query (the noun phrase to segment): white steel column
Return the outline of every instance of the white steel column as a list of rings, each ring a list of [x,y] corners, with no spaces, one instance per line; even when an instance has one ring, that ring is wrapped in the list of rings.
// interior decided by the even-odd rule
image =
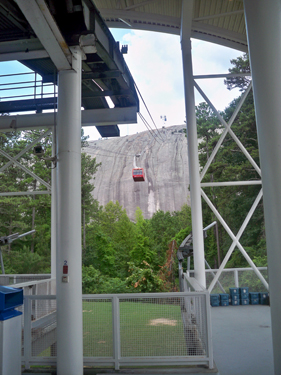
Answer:
[[[81,255],[81,66],[82,56],[80,48],[76,47],[72,49],[73,55],[72,64],[73,70],[60,71],[58,75],[58,102],[57,125],[57,214],[57,303],[57,375],[83,375],[83,369],[82,309]],[[63,265],[68,265],[68,272],[63,283]]]
[[[56,180],[56,170],[52,164],[53,169],[51,171],[51,225],[51,278],[56,278],[56,240],[57,242],[56,233]],[[52,156],[54,157],[56,154],[56,152],[55,128],[54,128],[53,128],[52,137]]]
[[[201,200],[199,167],[198,150],[197,129],[195,113],[195,105],[192,64],[191,47],[191,26],[193,10],[193,0],[183,0],[182,5],[181,36],[181,43],[183,64],[183,68],[185,95],[186,115],[187,128],[188,150],[191,201],[192,223],[193,242],[194,254],[194,274],[196,279],[202,286],[206,287],[204,248],[202,210]]]
[[[280,102],[281,94],[281,77],[280,73],[281,61],[281,44],[280,40],[281,30],[281,0],[244,0],[245,14],[250,57],[258,135],[264,197],[264,204],[266,235],[268,254],[268,265],[272,328],[274,362],[275,374],[281,374],[281,327],[280,323],[281,307],[281,296],[280,292],[281,282],[281,232],[280,228],[281,218],[281,110]]]

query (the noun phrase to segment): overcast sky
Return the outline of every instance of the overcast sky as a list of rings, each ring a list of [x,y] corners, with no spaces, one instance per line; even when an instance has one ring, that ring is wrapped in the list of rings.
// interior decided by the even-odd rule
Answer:
[[[116,41],[120,41],[120,45],[125,44],[129,46],[127,55],[124,55],[127,64],[138,87],[152,115],[157,127],[168,126],[184,123],[185,117],[182,64],[180,41],[179,36],[159,33],[135,30],[125,30],[111,29]],[[223,73],[227,73],[231,66],[230,60],[242,55],[242,52],[213,44],[192,39],[193,69],[193,75]],[[222,79],[197,80],[197,82],[211,100],[218,110],[223,110],[239,94],[238,90],[228,91]],[[147,130],[139,118],[137,124],[119,126],[121,136]],[[101,137],[94,127],[84,128],[85,134],[90,136],[90,141]],[[153,127],[151,121],[142,103],[140,103],[140,111]],[[195,99],[197,104],[203,101],[202,97],[196,93]],[[168,120],[164,123],[161,117],[165,116]]]

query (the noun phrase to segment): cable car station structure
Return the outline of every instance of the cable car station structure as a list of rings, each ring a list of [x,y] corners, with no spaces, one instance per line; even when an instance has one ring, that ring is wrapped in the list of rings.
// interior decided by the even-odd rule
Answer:
[[[0,61],[19,61],[40,75],[45,83],[57,84],[58,92],[52,97],[46,97],[0,102],[0,113],[16,113],[35,110],[36,114],[25,114],[0,117],[0,130],[50,128],[53,135],[53,156],[57,162],[52,174],[52,187],[45,185],[48,191],[52,193],[52,274],[57,281],[57,374],[62,375],[81,375],[83,371],[81,263],[81,234],[79,221],[81,217],[80,187],[81,163],[81,126],[92,125],[97,127],[102,136],[119,136],[118,124],[135,123],[138,109],[138,100],[133,80],[119,49],[107,27],[134,28],[180,35],[183,62],[190,180],[195,278],[199,284],[206,287],[201,197],[205,199],[233,241],[227,256],[237,247],[246,258],[258,276],[263,279],[240,243],[240,238],[262,196],[264,203],[270,283],[272,330],[275,373],[281,374],[281,329],[280,325],[281,299],[280,289],[281,283],[281,253],[280,249],[281,237],[280,225],[281,221],[281,176],[279,172],[281,165],[281,107],[279,103],[281,95],[281,47],[280,43],[281,27],[281,2],[274,0],[114,0],[0,0]],[[231,135],[262,178],[262,188],[236,237],[205,194],[201,181],[214,156],[210,157],[200,176],[199,169],[194,94],[194,86],[208,103],[212,104],[200,88],[192,72],[191,37],[231,47],[250,54],[251,71],[257,123],[261,168],[255,164],[230,128],[236,114],[227,124],[220,118],[225,127],[221,142],[227,133]],[[110,109],[105,98],[110,97],[115,107]],[[69,278],[62,277],[66,261]],[[52,113],[41,113],[46,109],[57,109]],[[18,163],[16,159],[7,156],[10,163]],[[223,186],[230,186],[231,182],[225,182]],[[240,102],[235,113],[242,107]],[[226,264],[227,258],[222,263],[222,268]],[[242,184],[251,184],[245,180]],[[266,281],[262,280],[266,288]]]

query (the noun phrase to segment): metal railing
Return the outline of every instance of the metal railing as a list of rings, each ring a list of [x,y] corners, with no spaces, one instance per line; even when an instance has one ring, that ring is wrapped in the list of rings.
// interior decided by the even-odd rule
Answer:
[[[227,292],[230,287],[249,287],[249,292],[262,292],[266,290],[264,286],[253,270],[252,268],[225,268],[220,276],[219,281],[224,290]],[[206,284],[208,289],[214,277],[218,270],[216,269],[206,269]],[[268,283],[268,276],[267,267],[258,267],[258,269],[261,273]],[[220,293],[222,292],[220,287],[217,282],[211,293]],[[191,270],[187,273],[191,276],[194,276],[194,271]]]
[[[31,281],[36,281],[50,279],[52,275],[48,274],[1,274],[0,277],[0,285],[7,286],[14,284],[23,283]]]
[[[33,99],[47,97],[56,96],[57,94],[54,84],[51,82],[45,83],[42,78],[38,73],[34,72],[28,72],[26,73],[18,73],[12,74],[0,75],[0,96],[1,102],[8,100],[14,99],[14,100],[26,98],[27,99]]]
[[[83,329],[84,365],[91,366],[108,366],[113,367],[117,370],[123,366],[155,366],[206,365],[213,369],[213,357],[210,326],[210,308],[209,295],[207,291],[195,292],[104,295],[83,295]],[[33,365],[56,365],[56,296],[33,296],[24,297],[23,326],[23,353],[22,362],[26,369]]]
[[[29,72],[25,73],[21,73],[0,75],[0,109],[1,113],[21,112],[28,111],[33,111],[35,110],[40,112],[44,109],[53,109],[56,107],[57,87],[53,82],[44,82],[41,76],[35,72]]]

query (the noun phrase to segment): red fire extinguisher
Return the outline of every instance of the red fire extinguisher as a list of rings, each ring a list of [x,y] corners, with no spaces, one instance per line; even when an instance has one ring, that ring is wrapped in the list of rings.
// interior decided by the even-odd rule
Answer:
[[[64,262],[63,269],[63,274],[66,275],[68,274],[68,267],[66,259]]]

